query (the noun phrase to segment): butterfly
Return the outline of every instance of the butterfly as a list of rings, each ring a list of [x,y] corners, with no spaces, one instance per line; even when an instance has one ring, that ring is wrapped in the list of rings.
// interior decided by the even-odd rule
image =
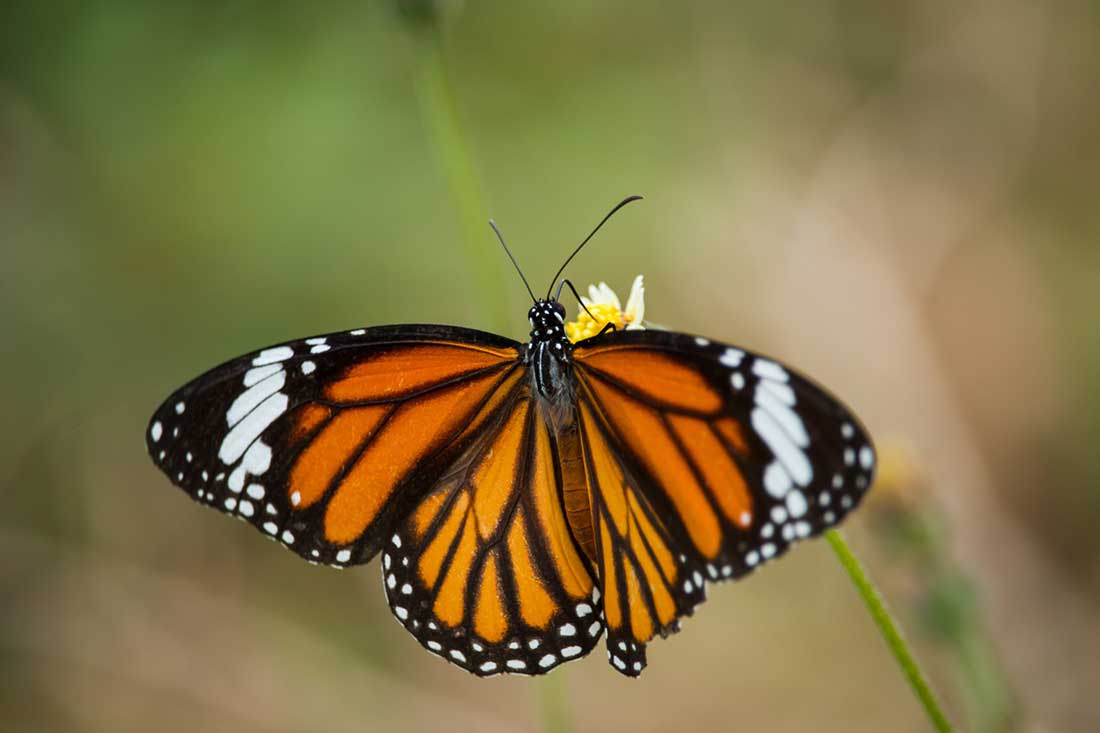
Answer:
[[[563,280],[554,296],[532,299],[528,342],[454,326],[406,325],[363,328],[283,343],[225,362],[176,391],[153,413],[145,437],[154,463],[194,500],[243,520],[310,562],[345,568],[380,556],[384,589],[393,614],[424,648],[476,675],[540,674],[587,654],[605,637],[610,664],[624,675],[638,676],[646,664],[646,643],[674,632],[705,598],[709,584],[743,577],[798,542],[831,528],[859,503],[874,478],[875,452],[867,433],[850,411],[822,388],[776,360],[703,337],[652,329],[608,328],[574,343],[565,332],[566,309],[559,301]]]

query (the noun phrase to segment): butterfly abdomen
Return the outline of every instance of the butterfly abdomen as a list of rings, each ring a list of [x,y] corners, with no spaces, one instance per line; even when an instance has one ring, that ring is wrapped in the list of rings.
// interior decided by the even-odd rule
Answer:
[[[575,424],[557,435],[558,448],[562,473],[562,499],[569,528],[573,537],[585,556],[595,565],[596,561],[596,546],[593,526],[592,507],[588,490],[588,479],[585,469],[578,431]]]

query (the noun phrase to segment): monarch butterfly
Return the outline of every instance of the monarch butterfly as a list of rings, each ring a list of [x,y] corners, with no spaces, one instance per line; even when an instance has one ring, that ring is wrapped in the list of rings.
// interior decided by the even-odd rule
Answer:
[[[875,452],[859,420],[824,390],[778,361],[705,338],[660,330],[610,329],[573,343],[566,335],[561,281],[556,295],[532,299],[530,340],[525,344],[487,333],[453,326],[411,325],[363,328],[279,344],[229,361],[180,388],[157,409],[147,428],[147,445],[156,465],[195,500],[246,521],[310,562],[343,567],[367,562],[380,552],[385,593],[394,616],[426,649],[476,675],[539,674],[590,652],[604,634],[612,667],[636,677],[646,665],[646,645],[655,635],[667,636],[705,599],[707,583],[735,579],[840,521],[860,500],[873,479]],[[565,262],[572,258],[629,197],[612,210]]]

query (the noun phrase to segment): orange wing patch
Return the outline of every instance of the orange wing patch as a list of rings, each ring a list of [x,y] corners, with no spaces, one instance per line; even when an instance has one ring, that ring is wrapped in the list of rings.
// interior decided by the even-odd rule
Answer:
[[[669,415],[668,420],[679,439],[680,444],[689,455],[695,468],[702,476],[713,496],[728,519],[744,530],[750,526],[752,518],[752,502],[747,482],[731,456],[708,424],[704,420],[680,415]]]
[[[714,558],[721,548],[722,535],[719,519],[694,473],[656,411],[597,380],[589,380],[587,384],[594,394],[610,425],[614,425],[624,443],[640,454],[645,466],[665,489],[677,512],[681,516],[695,546],[705,557]],[[600,449],[592,448],[597,460],[610,464],[614,459],[609,447],[601,444]],[[594,418],[586,404],[581,410],[587,421]],[[603,441],[596,430],[592,430],[593,439]],[[612,507],[613,517],[619,513]]]
[[[557,608],[552,598],[545,588],[544,582],[535,569],[531,557],[522,510],[517,510],[517,514],[508,535],[508,546],[518,593],[520,615],[528,626],[539,629],[546,629]]]
[[[516,351],[441,344],[397,345],[352,367],[338,380],[329,385],[326,391],[327,398],[337,402],[392,401],[473,373],[516,360]]]
[[[481,434],[401,526],[383,557],[387,595],[394,614],[426,648],[481,676],[503,672],[540,672],[588,652],[602,634],[591,575],[570,536],[557,492],[554,443],[543,417],[537,412],[526,380],[497,403],[498,410],[471,421]]]
[[[671,538],[612,450],[587,402],[581,402],[581,417],[585,463],[599,534],[599,563],[612,662],[619,670],[636,673],[644,666],[644,646],[654,635],[670,630],[680,612],[671,588],[680,582],[681,571],[670,545]]]
[[[385,405],[346,409],[337,414],[308,445],[295,462],[290,474],[288,494],[292,506],[301,509],[309,507],[322,497],[336,476],[359,449],[369,440],[379,423],[391,408]],[[307,416],[303,419],[314,419]]]
[[[482,401],[496,385],[497,375],[492,374],[479,378],[466,380],[399,407],[374,437],[339,484],[327,507],[324,523],[326,540],[334,544],[343,544],[356,540],[371,523],[404,477],[448,441],[458,434]]]
[[[473,504],[478,534],[482,540],[487,540],[495,535],[504,511],[508,504],[509,495],[517,484],[521,458],[520,443],[524,435],[524,424],[527,418],[528,402],[523,402],[512,411],[492,452],[479,464],[471,483],[476,487]]]
[[[663,351],[629,346],[609,346],[591,351],[577,351],[575,357],[578,362],[602,372],[616,382],[636,391],[655,403],[678,409],[710,414],[719,411],[723,405],[723,398],[697,369],[690,368]]]
[[[474,614],[474,631],[476,635],[493,644],[501,642],[507,633],[509,626],[501,596],[500,582],[497,567],[497,555],[491,555],[486,561],[482,575],[481,583],[477,596]]]
[[[297,442],[307,437],[311,434],[333,414],[332,408],[314,403],[307,403],[297,410],[296,417],[296,423],[293,433],[293,442]]]

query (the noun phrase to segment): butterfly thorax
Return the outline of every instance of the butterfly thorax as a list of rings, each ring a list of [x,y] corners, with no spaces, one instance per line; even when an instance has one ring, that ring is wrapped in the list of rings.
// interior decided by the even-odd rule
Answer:
[[[553,421],[559,425],[569,422],[568,416],[571,412],[573,391],[572,382],[572,345],[564,330],[565,308],[556,301],[540,300],[528,311],[528,319],[532,329],[530,333],[531,338],[524,353],[524,362],[528,365],[536,394],[546,403]]]

